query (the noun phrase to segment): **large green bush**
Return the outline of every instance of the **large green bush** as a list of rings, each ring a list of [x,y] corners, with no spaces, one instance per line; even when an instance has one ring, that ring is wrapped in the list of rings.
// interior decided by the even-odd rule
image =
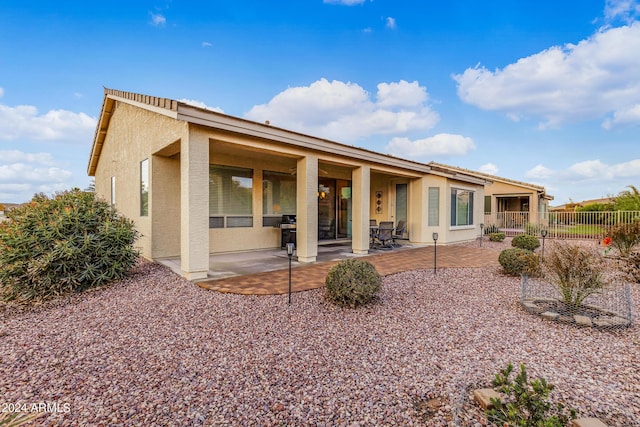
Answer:
[[[138,252],[133,246],[138,234],[132,221],[121,216],[107,202],[97,199],[95,194],[75,189],[57,194],[51,198],[41,194],[35,196],[30,203],[7,212],[8,221],[0,222],[0,298],[6,301],[13,300],[19,301],[44,300],[63,294],[85,290],[124,277],[137,260]]]
[[[527,234],[520,234],[513,238],[511,243],[513,247],[534,251],[536,249],[540,246],[540,242],[537,237]]]
[[[523,274],[530,276],[537,276],[540,272],[540,259],[536,253],[535,255],[532,251],[520,248],[504,249],[500,254],[498,260],[503,269],[506,274],[516,276]]]
[[[354,307],[368,303],[374,300],[381,288],[382,278],[373,265],[366,261],[357,259],[347,259],[341,261],[330,269],[326,278],[326,298],[339,305]]]

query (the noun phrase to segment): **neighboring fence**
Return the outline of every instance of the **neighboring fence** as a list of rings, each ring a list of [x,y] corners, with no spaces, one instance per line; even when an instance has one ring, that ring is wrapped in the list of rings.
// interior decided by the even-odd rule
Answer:
[[[606,234],[607,227],[618,224],[626,224],[640,219],[640,211],[615,211],[611,212],[550,212],[542,214],[541,218],[531,218],[530,212],[498,212],[490,214],[485,214],[484,222],[485,230],[489,230],[492,225],[509,236],[514,236],[519,234],[526,233],[539,236],[542,229],[547,230],[547,238],[570,239],[602,239]]]

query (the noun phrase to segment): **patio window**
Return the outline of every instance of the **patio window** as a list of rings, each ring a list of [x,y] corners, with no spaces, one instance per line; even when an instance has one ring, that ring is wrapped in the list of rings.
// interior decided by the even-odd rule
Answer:
[[[147,158],[140,163],[140,216],[148,216],[148,210],[149,188],[149,162]]]
[[[263,227],[271,227],[280,222],[283,215],[296,215],[296,186],[297,184],[296,177],[290,174],[270,171],[263,171],[263,195],[262,199],[263,209]]]
[[[473,200],[474,192],[468,190],[452,188],[451,191],[451,226],[467,226],[473,224]]]
[[[253,170],[242,168],[218,165],[210,165],[209,174],[209,204],[210,228],[222,228],[253,227],[253,208],[252,204],[253,182]]]
[[[439,226],[439,187],[429,187],[428,192],[428,226]]]
[[[486,214],[490,214],[491,212],[492,196],[489,195],[484,197],[484,213]]]

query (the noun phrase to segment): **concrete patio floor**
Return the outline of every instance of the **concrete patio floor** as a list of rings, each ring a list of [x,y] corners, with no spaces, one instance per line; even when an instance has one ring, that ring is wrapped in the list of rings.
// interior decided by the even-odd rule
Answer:
[[[288,292],[288,266],[289,260],[285,250],[270,250],[214,255],[210,257],[209,278],[195,281],[200,287],[221,292],[254,295],[284,294]],[[382,276],[409,270],[422,268],[434,269],[434,246],[417,246],[406,243],[400,247],[389,250],[373,250],[367,255],[356,255],[352,253],[349,241],[319,246],[317,261],[311,264],[299,263],[293,256],[292,263],[292,292],[314,289],[324,286],[325,277],[330,267],[342,259],[356,257],[365,259],[373,264]],[[458,245],[437,246],[437,268],[481,267],[497,265],[499,251],[491,249]],[[179,274],[181,261],[177,258],[159,261]]]

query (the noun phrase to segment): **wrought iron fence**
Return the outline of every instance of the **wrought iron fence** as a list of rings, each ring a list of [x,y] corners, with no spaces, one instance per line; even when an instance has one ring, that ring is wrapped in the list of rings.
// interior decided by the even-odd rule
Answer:
[[[527,212],[506,211],[508,212],[497,212],[486,214],[484,220],[485,230],[492,230],[496,228],[510,236],[526,233],[539,236],[542,229],[547,230],[547,238],[566,239],[595,239],[599,240],[604,237],[609,226],[620,224],[628,224],[640,219],[640,211],[577,212],[549,212],[542,214],[534,214]]]

